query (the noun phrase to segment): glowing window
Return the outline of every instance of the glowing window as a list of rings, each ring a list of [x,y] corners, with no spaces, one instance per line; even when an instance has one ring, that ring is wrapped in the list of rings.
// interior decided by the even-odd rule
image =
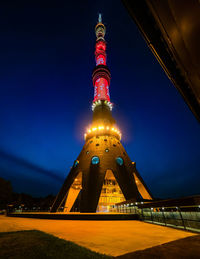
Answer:
[[[105,152],[109,152],[109,149],[107,148],[106,147]]]
[[[86,154],[89,154],[89,151],[87,151]]]
[[[124,162],[122,158],[121,157],[117,157],[116,160],[117,164],[121,166],[122,166]]]
[[[79,162],[80,161],[76,160],[74,162],[73,168],[74,166],[74,168],[78,166]]]
[[[95,84],[94,88],[95,86],[94,97],[94,101],[99,100],[105,100],[110,101],[109,89],[109,85],[108,82],[105,78],[101,77],[102,78],[98,78],[95,82]]]
[[[104,55],[98,55],[96,59],[96,65],[102,65],[100,64],[106,65],[106,59]]]
[[[97,156],[93,156],[91,162],[94,166],[95,165],[99,163],[100,161],[99,157]]]

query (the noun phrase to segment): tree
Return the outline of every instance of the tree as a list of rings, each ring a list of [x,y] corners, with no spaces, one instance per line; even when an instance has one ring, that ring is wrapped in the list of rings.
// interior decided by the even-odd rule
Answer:
[[[11,181],[8,181],[2,178],[0,178],[0,209],[6,209],[7,204],[11,201],[12,197],[12,186],[10,182]]]

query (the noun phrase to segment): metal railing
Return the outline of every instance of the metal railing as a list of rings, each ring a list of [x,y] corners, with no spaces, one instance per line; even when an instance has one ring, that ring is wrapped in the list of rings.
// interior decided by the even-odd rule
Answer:
[[[140,220],[151,223],[178,228],[191,231],[200,232],[200,206],[189,206],[173,207],[151,208],[140,208],[135,205],[127,204],[126,204],[119,206],[115,206],[115,211],[121,213],[137,213],[139,216]]]

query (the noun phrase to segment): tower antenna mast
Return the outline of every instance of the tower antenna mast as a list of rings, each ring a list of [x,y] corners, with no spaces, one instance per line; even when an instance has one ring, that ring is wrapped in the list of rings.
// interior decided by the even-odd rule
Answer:
[[[101,13],[99,13],[98,22],[101,23],[102,23],[102,17]]]

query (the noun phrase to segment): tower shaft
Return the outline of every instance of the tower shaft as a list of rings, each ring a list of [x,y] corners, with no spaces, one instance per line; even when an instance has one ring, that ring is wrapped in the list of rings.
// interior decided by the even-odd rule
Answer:
[[[106,32],[106,28],[102,22],[101,14],[99,17],[98,22],[95,28],[96,37],[95,54],[96,66],[94,70],[92,75],[93,79],[94,91],[94,102],[100,100],[105,100],[110,101],[109,87],[110,83],[110,72],[107,66],[106,65],[106,42],[104,38]]]

